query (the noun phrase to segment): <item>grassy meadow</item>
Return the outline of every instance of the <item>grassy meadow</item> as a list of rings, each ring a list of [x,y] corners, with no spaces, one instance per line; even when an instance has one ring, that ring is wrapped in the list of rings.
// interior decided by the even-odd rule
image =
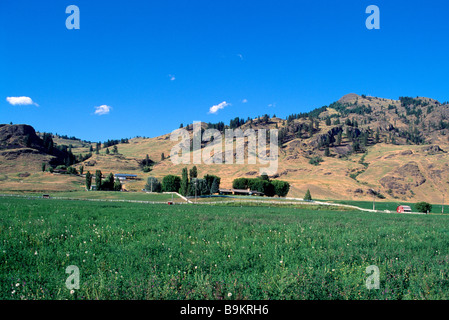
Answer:
[[[297,299],[449,299],[449,216],[435,215],[407,215],[337,211],[260,206],[256,207],[208,205],[177,205],[76,201],[1,197],[0,202],[0,299]],[[65,272],[68,265],[77,265],[80,271],[80,289],[71,293],[64,285],[68,276]],[[380,268],[380,289],[367,290],[365,283],[368,276],[365,271],[371,264]]]
[[[417,204],[404,201],[391,202],[389,201],[375,201],[375,209],[382,211],[386,210],[395,212],[398,206],[402,205],[406,205],[410,206],[413,212],[418,212],[415,206]],[[330,202],[344,204],[351,205],[366,209],[373,209],[373,201],[347,201],[327,201]],[[429,213],[438,214],[442,214],[442,204],[432,204],[432,209]],[[449,213],[449,206],[445,204],[444,209],[445,214]]]

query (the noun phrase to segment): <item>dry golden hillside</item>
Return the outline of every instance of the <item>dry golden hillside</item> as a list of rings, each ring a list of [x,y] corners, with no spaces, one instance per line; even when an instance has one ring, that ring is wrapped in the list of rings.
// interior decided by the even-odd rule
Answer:
[[[377,194],[389,200],[426,201],[437,203],[441,202],[442,195],[448,193],[449,139],[449,106],[428,98],[404,98],[394,100],[348,94],[333,104],[305,114],[292,115],[284,119],[270,117],[246,120],[240,129],[279,129],[279,169],[271,178],[291,182],[290,197],[303,197],[308,188],[315,199],[370,200]],[[99,154],[93,153],[90,158],[75,165],[93,173],[97,170],[104,172],[137,174],[141,180],[126,183],[126,189],[137,191],[143,188],[149,175],[161,179],[168,174],[181,175],[182,168],[197,166],[200,177],[210,173],[221,177],[221,187],[231,187],[233,179],[240,177],[257,177],[261,171],[261,164],[187,164],[174,165],[170,158],[170,151],[178,142],[170,141],[170,133],[154,138],[135,138],[117,145],[118,154],[106,154],[104,147]],[[13,165],[0,154],[0,165],[18,173],[38,170],[42,159],[34,161],[37,165],[27,170],[26,166]],[[88,152],[90,145],[84,143],[72,144],[74,153],[84,154]],[[144,174],[141,163],[148,156],[153,161],[150,172]],[[319,156],[323,161],[316,166],[309,162]],[[72,188],[81,188],[83,183],[81,178],[80,185]],[[210,125],[202,124],[204,130]],[[190,136],[193,130],[188,126]],[[58,143],[67,143],[59,139]]]

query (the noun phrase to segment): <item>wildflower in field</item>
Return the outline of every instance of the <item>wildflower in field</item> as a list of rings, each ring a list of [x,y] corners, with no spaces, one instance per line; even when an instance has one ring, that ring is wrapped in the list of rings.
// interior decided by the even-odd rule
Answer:
[[[74,294],[76,292],[72,289],[70,292],[70,294]]]
[[[66,256],[69,257],[70,255],[71,254],[67,253]]]
[[[11,293],[14,294],[15,294],[16,291],[14,290],[13,289]]]
[[[39,252],[35,251],[34,255],[38,255],[38,253]]]
[[[280,263],[281,264],[284,262],[281,260]]]
[[[231,297],[232,295],[232,293],[228,293],[228,297]]]
[[[18,283],[17,282],[15,286],[18,287],[21,285]]]

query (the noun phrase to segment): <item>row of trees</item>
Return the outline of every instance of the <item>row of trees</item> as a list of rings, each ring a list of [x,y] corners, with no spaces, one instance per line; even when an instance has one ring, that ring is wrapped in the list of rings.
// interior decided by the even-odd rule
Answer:
[[[60,172],[57,173],[65,174],[69,174],[74,175],[83,174],[84,167],[82,166],[80,167],[80,171],[78,172],[79,171],[75,168],[71,166],[61,165],[56,166],[55,168],[51,165],[44,162],[43,164],[42,162],[41,168],[42,172],[46,172],[45,171],[52,173],[56,170]]]
[[[196,165],[191,169],[183,168],[181,177],[174,175],[167,175],[160,181],[154,177],[149,177],[145,186],[145,189],[152,192],[177,192],[184,196],[199,196],[215,194],[219,192],[219,189],[221,178],[213,175],[206,174],[202,179],[198,178],[198,171]]]
[[[257,178],[238,178],[234,180],[232,185],[234,189],[249,189],[253,191],[261,192],[268,197],[272,197],[276,195],[280,197],[285,197],[288,193],[290,188],[290,184],[288,182],[279,180],[272,180],[271,182],[267,175],[263,175]]]
[[[221,178],[214,175],[207,174],[202,178],[198,178],[198,171],[196,165],[191,169],[183,168],[181,177],[174,175],[166,175],[161,181],[154,177],[149,177],[145,186],[145,190],[152,192],[177,192],[184,196],[197,196],[212,195],[219,192]],[[289,193],[290,185],[288,182],[279,180],[270,180],[267,175],[263,175],[257,178],[238,178],[233,181],[233,189],[248,189],[264,193],[267,196],[272,197],[276,195],[280,197],[284,197]]]
[[[96,170],[95,176],[95,180],[96,190],[99,191],[120,191],[122,190],[122,186],[120,181],[117,177],[114,181],[114,176],[111,172],[103,181],[103,176],[101,171],[100,170]],[[90,190],[92,185],[93,175],[88,171],[86,174],[86,190]]]

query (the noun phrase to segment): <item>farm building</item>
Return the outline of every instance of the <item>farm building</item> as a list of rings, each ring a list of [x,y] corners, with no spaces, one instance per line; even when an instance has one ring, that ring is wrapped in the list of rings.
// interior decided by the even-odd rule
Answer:
[[[412,212],[411,207],[409,206],[401,205],[397,207],[397,213],[408,213]]]
[[[129,174],[115,174],[114,177],[119,179],[120,181],[131,180],[135,180],[137,179],[137,175]]]

